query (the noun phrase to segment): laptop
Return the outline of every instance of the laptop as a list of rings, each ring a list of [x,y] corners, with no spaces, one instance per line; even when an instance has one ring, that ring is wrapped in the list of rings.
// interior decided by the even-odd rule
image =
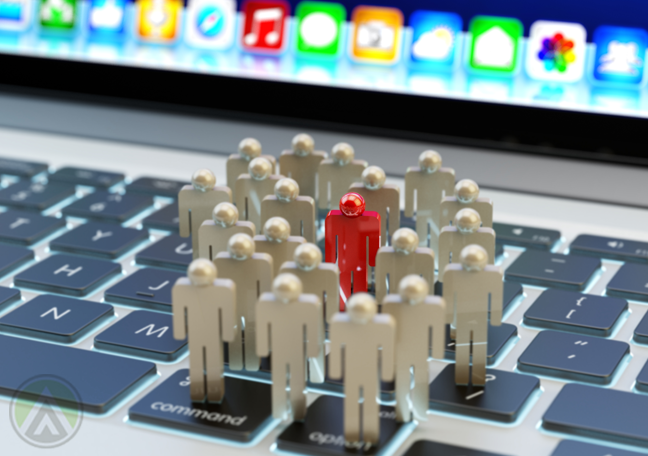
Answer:
[[[324,2],[289,0],[86,0],[0,0],[0,382],[0,446],[3,454],[237,454],[497,456],[624,456],[648,454],[648,396],[648,247],[645,149],[647,5],[637,0],[600,4],[582,2],[436,1]],[[178,235],[177,193],[198,168],[212,169],[218,185],[226,185],[226,162],[244,138],[257,138],[265,154],[279,156],[299,132],[312,135],[316,149],[329,153],[341,141],[353,146],[356,158],[385,169],[388,183],[399,186],[404,210],[404,175],[424,150],[436,150],[458,180],[471,179],[480,185],[480,196],[493,200],[498,264],[505,276],[503,325],[489,327],[486,388],[467,389],[453,385],[454,342],[448,337],[444,357],[429,360],[430,399],[427,419],[397,426],[393,418],[393,385],[381,385],[381,445],[347,445],[334,420],[322,419],[319,425],[295,434],[295,423],[270,418],[268,368],[253,375],[228,371],[226,382],[244,381],[248,390],[223,413],[188,403],[188,345],[173,337],[170,289],[191,262],[191,240]],[[342,400],[340,384],[308,385],[309,414],[318,416],[318,403]],[[401,226],[413,226],[414,219],[403,216]]]

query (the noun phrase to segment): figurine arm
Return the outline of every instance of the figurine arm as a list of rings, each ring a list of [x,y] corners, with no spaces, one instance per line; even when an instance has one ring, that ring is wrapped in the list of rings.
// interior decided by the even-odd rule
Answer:
[[[390,191],[389,216],[389,234],[391,235],[400,228],[400,190],[398,186],[394,185],[390,185]]]
[[[325,223],[325,262],[330,263],[336,263],[337,259],[337,251],[336,247],[337,233],[335,229],[336,222],[336,216],[328,214],[326,218]]]
[[[336,318],[342,315],[336,315],[333,320],[330,327],[330,347],[328,363],[328,368],[329,376],[333,379],[341,379],[343,368],[342,364],[343,356],[342,352],[343,348],[341,341],[341,328],[337,325],[344,325],[344,322],[335,322]]]
[[[450,324],[453,322],[456,304],[455,306],[455,275],[457,271],[453,271],[452,268],[453,265],[448,265],[445,269],[443,275],[444,280],[443,287],[443,298],[446,304],[446,310],[445,314],[446,316],[445,323]]]
[[[396,333],[396,323],[394,319],[391,315],[381,314],[375,317],[381,328],[381,339],[380,344],[382,348],[381,379],[386,382],[392,381],[394,379],[395,371],[395,354],[394,350]]]
[[[320,343],[325,339],[321,333],[324,326],[321,320],[322,316],[322,305],[319,298],[315,295],[309,295],[312,299],[312,303],[308,304],[312,306],[309,310],[309,314],[306,323],[306,329],[307,357],[314,358],[318,356],[322,348]]]
[[[258,262],[257,271],[258,275],[257,279],[259,284],[259,292],[262,293],[271,291],[273,276],[273,260],[272,256],[266,253],[255,253],[254,257],[259,260]]]
[[[323,160],[318,167],[318,207],[321,209],[327,209],[329,206],[329,197],[328,186],[329,182],[326,171],[327,165],[326,160]]]
[[[270,293],[264,293],[257,302],[256,307],[256,332],[257,330],[256,339],[256,349],[258,357],[266,357],[269,355],[271,348],[270,336],[271,332],[268,308],[274,300],[274,296]]]
[[[376,298],[379,302],[382,301],[387,293],[386,278],[387,274],[385,262],[387,261],[387,257],[392,249],[389,247],[383,247],[378,250],[375,263],[376,264],[374,280],[375,286],[375,292]]]
[[[186,286],[183,282],[188,282],[187,278],[181,278],[176,281],[176,283],[172,289],[173,334],[175,340],[184,340],[187,336],[187,328],[188,324],[187,319],[188,310],[183,291]]]
[[[411,171],[408,170],[405,177],[405,205],[404,216],[410,218],[414,216],[414,200],[415,187],[412,181]]]
[[[186,192],[190,192],[194,190],[188,189],[182,189],[179,194],[178,208],[179,212],[179,233],[181,237],[186,237],[190,236],[191,232],[190,225],[190,210],[189,206],[190,202],[187,201],[189,194]]]
[[[435,289],[434,288],[435,280],[435,262],[434,253],[432,249],[426,248],[418,248],[415,253],[418,259],[417,264],[419,266],[417,270],[419,271],[421,275],[427,282],[431,290]]]
[[[492,272],[492,285],[489,287],[490,291],[490,324],[496,326],[500,326],[502,322],[503,304],[503,280],[501,270],[496,272]]]
[[[431,349],[432,357],[438,359],[443,359],[445,355],[446,307],[445,299],[438,297],[431,297],[434,301],[429,304],[432,335],[432,345]]]
[[[381,242],[380,238],[381,228],[380,220],[378,218],[375,223],[377,224],[376,229],[372,230],[369,235],[369,245],[368,260],[369,266],[376,267],[376,259],[377,253],[381,246]]]
[[[339,296],[339,270],[337,265],[322,264],[319,268],[324,269],[326,266],[326,294],[327,298],[326,309],[326,320],[329,324],[339,308],[340,297]]]
[[[237,314],[236,309],[236,286],[234,282],[228,279],[218,279],[221,281],[226,282],[222,284],[223,293],[219,296],[220,300],[221,336],[223,341],[228,342],[232,342],[235,338],[236,330],[238,326],[236,318]]]

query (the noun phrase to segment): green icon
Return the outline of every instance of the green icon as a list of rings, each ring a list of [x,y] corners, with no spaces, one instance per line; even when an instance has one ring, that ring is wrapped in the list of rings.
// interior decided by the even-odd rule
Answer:
[[[484,16],[477,16],[471,21],[469,29],[471,37],[469,60],[469,65],[471,69],[502,73],[513,73],[517,67],[519,45],[523,32],[523,25],[519,20],[511,18]]]
[[[346,11],[343,5],[334,3],[306,1],[299,4],[296,9],[297,29],[297,53],[305,55],[332,57],[337,55],[340,49],[342,27],[346,19]]]
[[[74,28],[76,18],[77,0],[41,0],[40,9],[40,22],[41,26],[54,29],[68,30]]]

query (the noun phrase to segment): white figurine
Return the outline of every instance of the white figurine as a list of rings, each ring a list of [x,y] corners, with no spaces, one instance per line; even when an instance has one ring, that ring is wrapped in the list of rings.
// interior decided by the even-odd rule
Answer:
[[[493,222],[493,203],[490,198],[479,198],[479,187],[476,182],[470,179],[463,179],[456,183],[454,190],[454,196],[448,196],[444,197],[441,203],[441,210],[440,227],[442,228],[450,224],[459,210],[466,208],[473,209],[479,213],[482,223],[482,227],[488,228],[492,228]]]
[[[429,398],[429,382],[428,359],[430,352],[434,358],[443,359],[445,349],[445,301],[441,297],[430,295],[428,281],[417,275],[409,275],[400,280],[398,294],[389,294],[382,303],[382,312],[393,316],[397,324],[395,357],[396,361],[396,413],[398,422],[410,422],[413,416],[419,421],[426,420]]]
[[[446,303],[446,323],[451,323],[456,330],[456,346],[455,379],[457,385],[484,386],[486,381],[487,345],[490,305],[490,325],[501,326],[503,302],[503,275],[499,267],[488,264],[488,255],[483,247],[470,244],[461,251],[460,262],[447,265],[444,272],[443,296]],[[472,357],[472,375],[470,375],[470,363]]]
[[[272,217],[263,225],[263,235],[258,235],[254,237],[256,247],[256,251],[269,254],[273,259],[273,276],[278,275],[281,267],[284,263],[293,259],[294,253],[297,248],[306,242],[305,238],[298,236],[290,236],[290,226],[286,220],[280,217]]]
[[[340,200],[348,191],[350,185],[361,180],[362,173],[367,166],[367,162],[363,160],[354,160],[355,154],[353,147],[346,143],[338,143],[333,147],[330,159],[323,160],[318,167],[318,205],[319,209],[333,210],[337,209]]]
[[[397,185],[389,184],[385,184],[386,176],[382,168],[375,166],[369,166],[363,171],[361,176],[362,182],[352,184],[348,190],[359,194],[364,198],[366,206],[365,210],[379,212],[381,219],[381,246],[387,245],[390,238],[400,226],[400,190]]]
[[[261,228],[261,203],[264,197],[273,194],[275,183],[284,176],[272,174],[272,167],[270,162],[266,158],[258,157],[251,161],[248,168],[248,174],[243,174],[239,176],[236,182],[236,198],[235,202],[240,214],[243,219],[254,223],[258,233]]]
[[[282,273],[273,280],[272,293],[263,293],[257,304],[257,356],[262,357],[272,356],[272,408],[274,417],[280,419],[290,415],[297,421],[303,421],[306,415],[306,361],[308,357],[316,357],[324,351],[321,333],[323,326],[320,300],[314,294],[302,294],[302,283],[294,274]],[[289,393],[285,390],[289,387]]]
[[[300,186],[292,178],[283,178],[276,182],[274,189],[274,195],[266,196],[263,200],[261,206],[261,223],[264,224],[269,218],[277,216],[286,219],[289,223],[291,227],[291,234],[294,236],[301,236],[310,242],[316,242],[315,209],[315,203],[313,198],[309,196],[299,196],[300,192]]]
[[[233,342],[237,328],[236,307],[236,286],[231,279],[216,279],[217,271],[213,263],[205,259],[196,259],[188,267],[188,277],[182,277],[177,280],[172,290],[173,322],[173,330],[174,338],[180,340],[188,337],[189,351],[189,362],[190,392],[192,401],[220,402],[225,395],[223,342]]]
[[[192,236],[193,259],[197,259],[199,255],[199,229],[203,221],[211,219],[213,210],[215,206],[222,202],[232,203],[231,191],[228,187],[216,186],[216,177],[210,170],[204,169],[200,169],[193,174],[192,179],[192,185],[186,185],[180,190],[178,198],[179,220],[179,233],[181,237],[185,237]]]
[[[367,293],[358,293],[351,296],[347,302],[347,312],[334,315],[330,327],[329,376],[333,379],[341,379],[344,374],[344,437],[347,442],[359,442],[362,434],[364,443],[378,445],[380,428],[378,399],[379,391],[379,378],[386,382],[394,380],[394,354],[396,323],[391,315],[377,313],[377,307],[375,299]],[[362,416],[360,416],[360,403],[362,399]]]
[[[435,259],[433,251],[426,247],[419,247],[419,239],[416,232],[408,228],[399,228],[392,237],[392,245],[387,247],[381,247],[378,251],[376,258],[375,279],[375,290],[377,302],[381,302],[388,293],[394,294],[397,286],[404,277],[411,274],[421,275],[430,285],[435,283]]]
[[[256,304],[259,297],[262,293],[270,291],[273,275],[273,261],[269,254],[261,253],[255,253],[255,243],[251,237],[243,233],[239,233],[232,236],[228,242],[228,252],[222,252],[217,255],[214,262],[222,277],[231,279],[236,285],[237,321],[240,327],[236,332],[234,339],[229,345],[229,366],[231,370],[239,370],[258,371],[260,367],[260,360],[256,353]],[[243,356],[245,352],[245,363]]]
[[[258,140],[251,138],[245,138],[238,144],[238,154],[231,154],[228,158],[226,166],[227,185],[232,191],[232,195],[233,201],[236,201],[235,190],[236,181],[240,175],[248,173],[248,167],[251,160],[258,157],[262,157],[266,159],[270,162],[272,167],[271,174],[275,174],[276,165],[276,161],[274,157],[270,155],[261,155],[262,151],[262,147]]]
[[[295,180],[299,186],[302,195],[310,197],[314,199],[316,196],[316,178],[318,171],[319,164],[327,158],[327,153],[322,151],[314,151],[314,139],[309,134],[297,134],[292,141],[292,150],[283,151],[279,158],[281,174]]]
[[[231,236],[238,233],[243,233],[253,237],[256,233],[254,224],[251,222],[238,220],[239,216],[237,208],[232,203],[220,203],[213,209],[212,216],[212,220],[207,220],[203,222],[198,232],[199,244],[199,257],[213,260],[219,252],[223,252],[227,250],[227,244]]]

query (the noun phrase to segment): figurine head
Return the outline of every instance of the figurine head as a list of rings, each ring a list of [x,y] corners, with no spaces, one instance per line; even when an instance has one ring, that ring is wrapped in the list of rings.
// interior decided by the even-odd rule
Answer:
[[[439,153],[432,150],[428,150],[421,153],[419,157],[419,168],[423,171],[429,173],[433,173],[437,171],[441,167],[442,163],[442,159]]]
[[[227,245],[227,249],[232,258],[239,260],[246,260],[252,257],[255,252],[255,242],[249,235],[242,233],[238,233],[230,237]]]
[[[458,211],[454,218],[453,223],[460,232],[464,234],[475,233],[481,226],[481,219],[479,213],[473,209],[469,208],[465,208]]]
[[[258,180],[265,180],[271,174],[272,170],[272,165],[268,159],[262,157],[258,157],[251,160],[248,166],[248,172],[253,179]]]
[[[354,218],[358,217],[364,213],[365,209],[365,202],[362,196],[356,193],[351,192],[344,195],[341,199],[339,205],[339,209],[345,216],[350,218]]]
[[[374,318],[377,312],[377,306],[375,298],[371,295],[367,293],[355,293],[347,300],[346,311],[351,321],[357,324],[365,324]]]
[[[199,259],[193,260],[188,267],[187,275],[192,285],[197,286],[206,286],[213,283],[217,276],[217,271],[215,266],[210,260],[200,258]]]
[[[220,226],[226,228],[233,226],[238,222],[239,217],[239,213],[237,208],[232,204],[227,202],[223,202],[215,206],[212,213],[212,218],[215,224]]]
[[[272,290],[276,298],[277,298],[285,303],[298,299],[302,292],[303,288],[301,280],[296,276],[290,273],[280,273],[273,281],[272,286]]]
[[[409,254],[414,252],[418,248],[419,242],[419,238],[416,232],[409,228],[399,228],[393,235],[391,239],[391,244],[395,251],[399,253],[405,254]]]
[[[279,217],[272,217],[265,222],[263,229],[263,233],[269,242],[270,241],[276,243],[281,243],[286,241],[290,235],[291,229],[289,222],[283,218]]]
[[[460,261],[464,270],[474,272],[483,271],[488,263],[488,255],[485,249],[478,245],[472,244],[463,248],[460,255]]]
[[[262,148],[260,142],[253,138],[245,138],[239,143],[238,150],[239,155],[248,161],[260,156],[262,152]]]
[[[355,158],[355,153],[353,147],[347,143],[338,143],[333,147],[331,155],[334,162],[339,165],[342,166],[349,164]]]
[[[383,169],[377,166],[370,166],[365,168],[361,176],[362,182],[365,187],[370,190],[376,190],[382,188],[385,182],[386,178],[385,173]]]
[[[192,176],[191,182],[195,190],[203,192],[210,190],[215,186],[216,182],[216,178],[212,171],[205,169],[198,169]]]
[[[399,294],[402,300],[412,305],[418,304],[424,301],[429,292],[429,286],[426,280],[418,275],[412,274],[404,277],[399,284]]]
[[[314,149],[314,141],[312,137],[307,134],[303,133],[295,136],[292,141],[292,149],[295,155],[302,156],[306,156],[312,153]]]
[[[294,254],[294,260],[298,268],[305,271],[310,271],[315,269],[322,263],[322,253],[319,247],[312,243],[304,243],[297,247]]]
[[[290,202],[295,200],[299,195],[299,187],[298,183],[294,180],[290,178],[283,178],[278,180],[274,188],[274,192],[277,199],[283,202]]]
[[[479,194],[479,188],[478,184],[474,181],[470,179],[462,179],[455,185],[454,192],[455,196],[459,202],[466,204],[474,202],[478,198]]]

